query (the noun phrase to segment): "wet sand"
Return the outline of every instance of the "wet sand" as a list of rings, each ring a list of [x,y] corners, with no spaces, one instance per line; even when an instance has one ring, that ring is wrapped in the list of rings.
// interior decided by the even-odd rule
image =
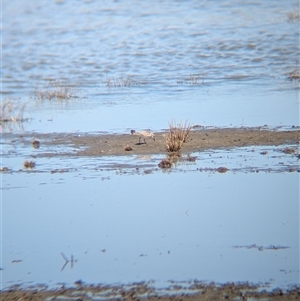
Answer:
[[[114,134],[64,133],[51,133],[47,134],[27,133],[22,135],[14,136],[15,141],[20,139],[25,144],[32,143],[35,139],[40,141],[41,151],[33,157],[45,156],[49,157],[62,156],[116,156],[133,154],[138,155],[167,154],[164,138],[164,132],[155,133],[155,142],[151,138],[147,138],[145,144],[141,138],[142,143],[139,144],[138,136],[127,134]],[[186,142],[182,146],[181,153],[189,153],[202,151],[210,149],[227,148],[261,145],[273,145],[275,146],[287,144],[299,144],[300,138],[300,131],[296,129],[287,131],[275,131],[256,128],[217,128],[213,129],[195,129],[191,131]],[[45,145],[47,146],[58,147],[57,151],[53,152],[42,151]],[[130,146],[131,151],[125,150],[126,146]],[[64,146],[70,148],[64,150]]]

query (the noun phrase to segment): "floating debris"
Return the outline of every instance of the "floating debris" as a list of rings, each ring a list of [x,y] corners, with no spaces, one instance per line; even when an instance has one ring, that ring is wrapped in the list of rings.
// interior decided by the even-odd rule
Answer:
[[[258,251],[269,250],[278,250],[287,249],[291,247],[283,246],[278,246],[272,245],[264,247],[265,246],[261,246],[254,244],[250,245],[240,246],[233,246],[233,248],[240,248],[253,249],[257,249]]]
[[[51,174],[56,173],[62,173],[69,172],[69,169],[68,168],[64,168],[62,169],[55,169],[50,171]]]

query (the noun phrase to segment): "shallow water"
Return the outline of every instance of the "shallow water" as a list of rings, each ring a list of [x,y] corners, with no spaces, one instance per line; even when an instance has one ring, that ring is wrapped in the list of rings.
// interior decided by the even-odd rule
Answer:
[[[7,99],[13,97],[27,103],[25,114],[31,121],[23,124],[24,130],[45,132],[64,131],[127,131],[132,128],[159,130],[166,127],[171,119],[183,120],[188,119],[193,123],[217,126],[229,126],[294,125],[299,123],[299,80],[289,81],[286,75],[299,67],[299,34],[298,1],[279,2],[269,1],[253,2],[219,1],[217,5],[210,1],[156,2],[152,5],[135,1],[116,2],[82,1],[75,4],[68,1],[45,1],[3,1],[3,29],[2,96]],[[36,91],[53,91],[53,82],[59,85],[70,85],[72,94],[77,98],[68,100],[39,100],[34,97]]]
[[[299,162],[296,156],[283,154],[281,147],[252,147],[195,153],[196,162],[179,161],[171,170],[162,171],[156,166],[164,156],[139,157],[73,158],[38,158],[34,170],[24,170],[22,164],[25,159],[31,160],[36,151],[14,141],[14,132],[41,132],[128,132],[132,129],[164,130],[172,119],[210,126],[232,127],[265,125],[270,128],[299,126],[299,80],[288,80],[288,74],[299,67],[299,1],[218,1],[152,2],[151,6],[145,2],[135,1],[115,2],[87,1],[12,1],[2,0],[2,100],[27,102],[23,116],[29,120],[21,123],[9,122],[0,124],[2,132],[12,132],[11,136],[1,142],[1,164],[10,170],[1,173],[2,235],[3,244],[0,268],[1,285],[43,283],[52,286],[59,282],[70,284],[79,279],[89,283],[123,283],[152,280],[156,282],[197,280],[223,282],[231,281],[270,282],[271,287],[285,287],[299,283],[299,173]],[[53,91],[55,85],[70,86],[70,99],[39,99],[36,92]],[[230,169],[225,174],[217,173],[218,166]],[[41,151],[58,152],[60,147],[45,149]]]
[[[89,283],[124,283],[153,280],[161,285],[167,281],[186,281],[191,279],[220,282],[235,281],[247,281],[257,283],[269,283],[271,287],[286,287],[299,282],[299,203],[298,174],[293,168],[299,168],[297,156],[284,154],[281,147],[250,147],[230,150],[210,151],[192,154],[197,157],[195,162],[180,161],[169,171],[160,170],[156,166],[163,156],[152,156],[145,158],[132,156],[122,157],[64,159],[58,158],[40,158],[32,171],[21,168],[19,158],[12,154],[5,159],[6,165],[10,167],[10,172],[3,173],[2,180],[2,222],[3,226],[2,273],[3,288],[15,284],[25,285],[40,283],[53,286],[61,282],[69,285],[79,280]],[[229,169],[225,174],[217,173],[216,168],[225,164]]]
[[[107,182],[100,179],[86,180],[70,178],[66,175],[39,175],[39,177],[20,174],[14,177],[19,186],[3,191],[3,196],[11,201],[3,203],[3,269],[2,274],[4,287],[16,283],[45,283],[52,286],[61,281],[68,284],[78,280],[90,283],[106,283],[143,281],[152,279],[158,281],[196,279],[206,281],[226,282],[230,281],[271,282],[271,285],[285,287],[299,282],[299,215],[299,193],[297,187],[298,175],[294,173],[288,174],[273,174],[266,176],[262,174],[216,174],[212,175],[187,173],[183,174],[161,174],[154,176],[134,177],[134,186],[131,177],[112,177]],[[76,261],[72,269],[70,261],[62,271],[65,263],[61,251],[70,260],[72,253]],[[267,248],[272,245],[283,247],[279,250],[251,248],[246,247],[254,244]]]

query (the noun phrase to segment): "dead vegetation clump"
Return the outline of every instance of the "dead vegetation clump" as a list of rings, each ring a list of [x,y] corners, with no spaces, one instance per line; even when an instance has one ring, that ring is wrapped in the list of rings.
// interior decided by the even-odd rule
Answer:
[[[295,153],[295,149],[288,147],[285,148],[281,150],[281,151],[286,154],[291,154]]]
[[[170,168],[172,167],[172,164],[170,160],[166,158],[167,159],[163,159],[158,165],[159,167],[163,169]]]
[[[18,101],[11,99],[4,100],[1,102],[0,111],[0,122],[23,122],[28,120],[28,118],[24,118],[24,112],[26,104],[27,103],[24,103],[20,104]]]
[[[23,167],[26,168],[31,168],[31,169],[35,167],[35,162],[33,161],[27,161],[27,160],[23,162]]]
[[[169,123],[169,132],[166,134],[164,134],[166,149],[169,152],[175,152],[180,150],[184,142],[186,142],[189,135],[192,127],[188,121],[185,121],[185,123],[181,123],[177,124],[175,123],[177,122],[173,121]]]
[[[127,144],[124,148],[125,151],[132,151],[132,147],[128,145]]]
[[[165,159],[164,159],[157,165],[161,168],[171,168],[175,163],[175,165],[179,162],[194,162],[196,161],[196,157],[189,154],[185,155],[183,155],[178,152],[172,152],[167,155]]]
[[[75,91],[75,88],[68,85],[65,85],[61,83],[55,82],[54,82],[50,84],[50,86],[45,89],[40,89],[36,88],[34,94],[36,98],[40,100],[44,100],[46,99],[50,100],[54,99],[62,101],[63,100],[67,100],[73,98],[77,98]]]
[[[171,168],[173,164],[177,162],[181,156],[180,153],[176,152],[169,154],[162,160],[161,161],[158,165],[160,168]]]
[[[195,162],[197,158],[194,156],[192,156],[188,154],[186,158],[185,157],[185,161],[191,162]]]
[[[32,143],[33,148],[37,149],[38,148],[40,147],[40,141],[36,140],[35,139]]]
[[[262,155],[267,155],[269,153],[267,151],[263,151],[259,153]]]

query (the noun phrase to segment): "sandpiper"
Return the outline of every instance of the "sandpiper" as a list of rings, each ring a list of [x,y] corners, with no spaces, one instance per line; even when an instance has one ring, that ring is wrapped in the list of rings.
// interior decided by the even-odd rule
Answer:
[[[131,134],[134,135],[139,136],[139,144],[141,144],[140,139],[143,138],[144,140],[145,145],[146,143],[146,142],[145,138],[148,137],[152,138],[155,142],[155,138],[154,134],[148,131],[146,131],[136,132],[135,130],[131,130]]]

